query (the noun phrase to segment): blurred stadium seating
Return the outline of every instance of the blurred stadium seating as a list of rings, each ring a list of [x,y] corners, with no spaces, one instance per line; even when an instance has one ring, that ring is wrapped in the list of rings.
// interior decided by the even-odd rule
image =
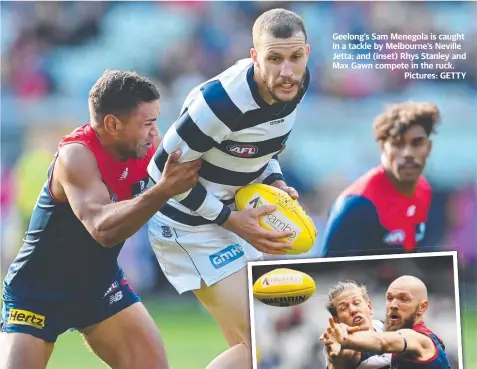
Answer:
[[[429,225],[433,243],[445,250],[458,250],[462,274],[461,279],[469,315],[475,316],[477,280],[477,157],[475,153],[477,138],[477,43],[477,4],[473,2],[197,2],[175,1],[170,2],[4,2],[0,4],[1,18],[1,277],[15,255],[59,137],[88,120],[87,101],[88,90],[105,69],[132,69],[152,78],[161,90],[161,114],[159,126],[163,132],[172,124],[186,95],[193,86],[215,75],[239,59],[248,57],[251,44],[251,26],[258,15],[269,8],[282,7],[297,11],[306,21],[312,52],[309,64],[312,75],[311,87],[298,113],[296,127],[282,156],[281,163],[289,183],[300,191],[302,203],[312,216],[319,231],[323,228],[329,205],[341,189],[379,161],[379,152],[370,130],[372,119],[386,104],[407,99],[434,101],[442,111],[443,123],[436,138],[426,174],[435,190]],[[400,74],[374,70],[345,71],[331,70],[332,36],[334,32],[464,33],[467,58],[458,65],[458,70],[468,72],[465,80],[441,82],[404,80]],[[191,303],[186,297],[179,298],[164,279],[150,250],[145,232],[141,231],[130,240],[119,258],[132,284],[144,296],[149,294],[163,301],[170,300]],[[319,256],[321,241],[319,237],[316,244],[307,256]],[[202,366],[192,366],[179,369],[195,369]]]

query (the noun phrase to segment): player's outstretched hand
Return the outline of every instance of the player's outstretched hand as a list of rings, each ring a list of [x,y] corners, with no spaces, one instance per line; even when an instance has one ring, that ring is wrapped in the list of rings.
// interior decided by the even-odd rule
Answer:
[[[277,206],[271,205],[267,205],[262,207],[241,211],[233,211],[228,219],[223,226],[235,233],[253,246],[259,251],[270,254],[284,254],[286,249],[291,249],[293,243],[289,242],[283,242],[283,239],[289,237],[294,233],[290,232],[284,232],[270,231],[266,230],[260,226],[258,218],[263,215],[275,211]]]
[[[339,344],[339,351],[341,351],[341,346],[347,338],[348,334],[348,326],[341,324],[336,324],[331,316],[329,319],[329,326],[324,336],[326,340],[332,341],[335,345],[334,350],[330,354],[331,357],[335,357],[339,355],[336,352]]]
[[[194,186],[195,186],[199,179],[199,175],[198,172],[202,163],[201,158],[193,161],[180,163],[178,161],[182,153],[180,149],[174,152],[175,153],[170,154],[165,165],[160,181],[165,193],[171,197],[185,192]]]
[[[340,355],[341,351],[341,344],[338,343],[333,340],[332,336],[331,336],[325,331],[320,337],[320,341],[322,341],[325,346],[328,355],[330,359],[333,359]]]

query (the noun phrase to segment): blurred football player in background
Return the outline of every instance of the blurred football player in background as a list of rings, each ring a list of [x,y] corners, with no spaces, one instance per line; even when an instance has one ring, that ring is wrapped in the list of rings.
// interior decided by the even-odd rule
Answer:
[[[440,119],[440,114],[436,105],[428,102],[417,102],[409,101],[391,106],[376,118],[373,126],[375,139],[379,144],[382,153],[380,165],[372,169],[353,183],[341,193],[332,206],[325,229],[322,253],[324,257],[340,256],[373,255],[431,250],[425,243],[426,225],[431,199],[431,187],[422,174],[432,148],[431,136],[435,131],[436,125]]]
[[[246,260],[262,257],[258,251],[276,254],[291,246],[290,242],[281,242],[281,238],[289,237],[292,233],[267,231],[258,224],[258,217],[275,209],[270,206],[235,212],[228,206],[233,204],[235,192],[241,187],[251,183],[263,183],[281,188],[295,198],[299,197],[294,189],[286,185],[277,156],[283,149],[293,127],[298,105],[306,93],[310,79],[307,63],[310,50],[303,20],[295,13],[282,9],[272,9],[258,17],[253,27],[253,46],[250,59],[243,59],[217,76],[193,89],[186,99],[178,119],[170,128],[149,166],[149,174],[154,181],[159,181],[168,155],[178,149],[182,150],[181,162],[201,158],[200,183],[191,190],[173,198],[149,222],[150,241],[164,274],[179,293],[192,291],[218,323],[230,347],[210,364],[206,369],[251,369],[250,331],[246,268]]]
[[[15,369],[42,369],[46,367],[58,336],[71,328],[78,328],[90,349],[112,368],[139,368],[166,369],[168,365],[161,338],[153,320],[128,283],[117,259],[125,240],[137,232],[170,197],[187,190],[197,183],[200,160],[180,164],[176,161],[181,153],[174,152],[168,159],[160,181],[146,192],[148,179],[147,166],[160,140],[156,122],[160,112],[159,93],[150,81],[134,72],[106,71],[91,89],[89,96],[90,122],[78,128],[61,140],[34,210],[20,251],[10,267],[3,286],[3,308],[1,318],[0,368]]]

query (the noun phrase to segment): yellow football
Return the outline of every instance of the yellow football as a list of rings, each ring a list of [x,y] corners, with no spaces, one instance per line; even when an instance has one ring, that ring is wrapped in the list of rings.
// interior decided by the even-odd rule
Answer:
[[[314,293],[316,289],[316,285],[314,281],[308,274],[295,270],[284,268],[280,268],[267,273],[261,276],[253,285],[253,294],[258,300],[265,304],[278,307],[286,307],[300,304],[308,300]]]
[[[235,202],[237,210],[242,210],[261,207],[265,205],[276,205],[277,209],[274,212],[261,216],[259,220],[261,226],[266,229],[277,231],[290,231],[294,234],[288,238],[292,243],[292,248],[285,251],[289,254],[300,254],[308,252],[312,247],[316,239],[317,234],[316,229],[311,219],[300,205],[297,200],[293,200],[287,193],[282,190],[275,187],[263,184],[251,184],[243,187],[238,190],[235,195]]]

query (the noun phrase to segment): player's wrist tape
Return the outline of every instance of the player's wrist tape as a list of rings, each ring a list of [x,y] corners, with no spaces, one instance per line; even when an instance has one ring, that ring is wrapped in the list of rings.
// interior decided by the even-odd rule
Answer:
[[[401,334],[403,333],[398,332],[398,334],[402,337],[404,345],[404,347],[402,351],[403,352],[405,352],[407,348],[407,342],[406,338]]]
[[[224,224],[227,220],[229,217],[231,213],[231,209],[225,205],[224,205],[221,211],[217,217],[213,222],[220,226]]]

